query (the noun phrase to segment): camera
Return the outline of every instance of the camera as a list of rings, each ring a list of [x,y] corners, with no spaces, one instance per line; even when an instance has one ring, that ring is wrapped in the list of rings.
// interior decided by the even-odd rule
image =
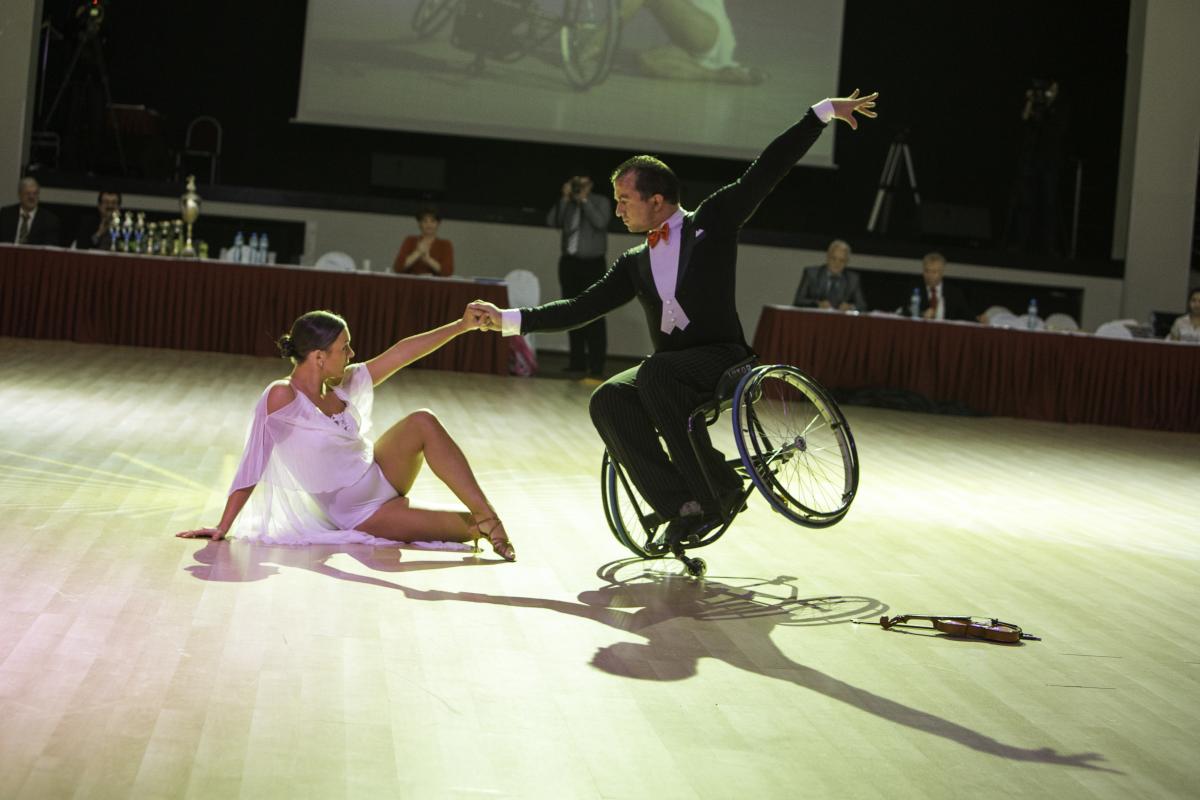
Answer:
[[[570,185],[571,193],[574,195],[578,195],[583,191],[585,184],[584,180],[581,176],[576,176],[571,178]]]
[[[1028,89],[1027,95],[1035,106],[1047,106],[1054,101],[1057,91],[1057,82],[1055,81],[1040,79],[1034,79],[1029,90]]]

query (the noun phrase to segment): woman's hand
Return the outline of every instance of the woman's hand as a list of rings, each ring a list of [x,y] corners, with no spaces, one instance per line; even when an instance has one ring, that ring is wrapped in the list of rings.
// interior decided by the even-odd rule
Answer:
[[[195,539],[199,538],[206,539],[210,539],[214,541],[219,541],[224,539],[226,533],[221,528],[203,528],[185,531],[182,531],[176,534],[176,538]]]

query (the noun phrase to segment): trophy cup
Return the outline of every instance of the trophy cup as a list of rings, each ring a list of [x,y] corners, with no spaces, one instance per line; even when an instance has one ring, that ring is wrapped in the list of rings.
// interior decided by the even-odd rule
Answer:
[[[147,224],[146,245],[145,252],[150,255],[156,255],[158,243],[157,238],[158,225],[157,222],[151,222]]]
[[[133,219],[131,211],[126,211],[121,226],[121,237],[122,241],[120,251],[126,253],[130,252],[130,239],[132,235],[133,227]]]
[[[146,249],[144,245],[146,230],[145,212],[138,211],[136,217],[136,221],[133,228],[134,244],[134,252],[141,253],[145,253]]]
[[[187,176],[186,191],[180,198],[181,216],[187,227],[186,240],[181,253],[182,257],[196,258],[196,251],[193,245],[193,224],[200,214],[201,198],[197,193],[194,174]]]
[[[109,221],[108,231],[110,238],[110,243],[109,252],[118,252],[117,241],[120,232],[121,222],[121,218],[119,210],[114,210]]]
[[[173,221],[172,243],[170,250],[170,254],[177,257],[183,255],[183,234],[182,230],[183,222],[180,218]]]

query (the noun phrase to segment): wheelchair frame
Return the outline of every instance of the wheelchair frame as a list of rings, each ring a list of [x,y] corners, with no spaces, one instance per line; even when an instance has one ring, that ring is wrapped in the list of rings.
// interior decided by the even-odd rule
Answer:
[[[723,536],[756,488],[774,511],[805,527],[822,528],[835,524],[845,516],[857,492],[859,469],[856,447],[848,424],[834,398],[817,382],[797,368],[787,365],[756,365],[755,357],[729,367],[720,379],[713,398],[695,409],[688,419],[688,434],[712,497],[719,497],[715,483],[701,458],[695,434],[702,421],[707,428],[715,423],[723,412],[731,409],[734,436],[740,458],[725,461],[747,482],[729,509],[722,509],[719,524],[687,540],[666,541],[657,530],[667,521],[648,508],[621,466],[606,452],[601,463],[602,499],[607,522],[616,539],[641,558],[660,558],[669,554],[679,559],[689,574],[700,578],[708,568],[703,559],[687,556],[687,550],[706,546]],[[810,452],[814,432],[826,427],[841,460],[841,478],[826,468],[818,478],[841,485],[839,496],[807,496],[786,485],[778,476],[797,457],[803,463]],[[767,396],[783,392],[786,387],[800,394],[810,403],[815,413],[803,429],[782,434],[768,429],[753,408]],[[622,508],[635,515],[639,530],[631,530]]]

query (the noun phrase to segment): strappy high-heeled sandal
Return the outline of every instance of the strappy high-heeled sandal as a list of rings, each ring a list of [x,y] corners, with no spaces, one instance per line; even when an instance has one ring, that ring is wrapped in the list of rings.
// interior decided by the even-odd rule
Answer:
[[[475,534],[474,540],[476,549],[479,549],[479,539],[486,539],[495,553],[505,560],[511,562],[516,560],[515,550],[504,529],[503,522],[496,516],[479,519],[477,513],[472,513],[472,521],[470,525]],[[494,510],[489,509],[489,513],[495,514]]]

